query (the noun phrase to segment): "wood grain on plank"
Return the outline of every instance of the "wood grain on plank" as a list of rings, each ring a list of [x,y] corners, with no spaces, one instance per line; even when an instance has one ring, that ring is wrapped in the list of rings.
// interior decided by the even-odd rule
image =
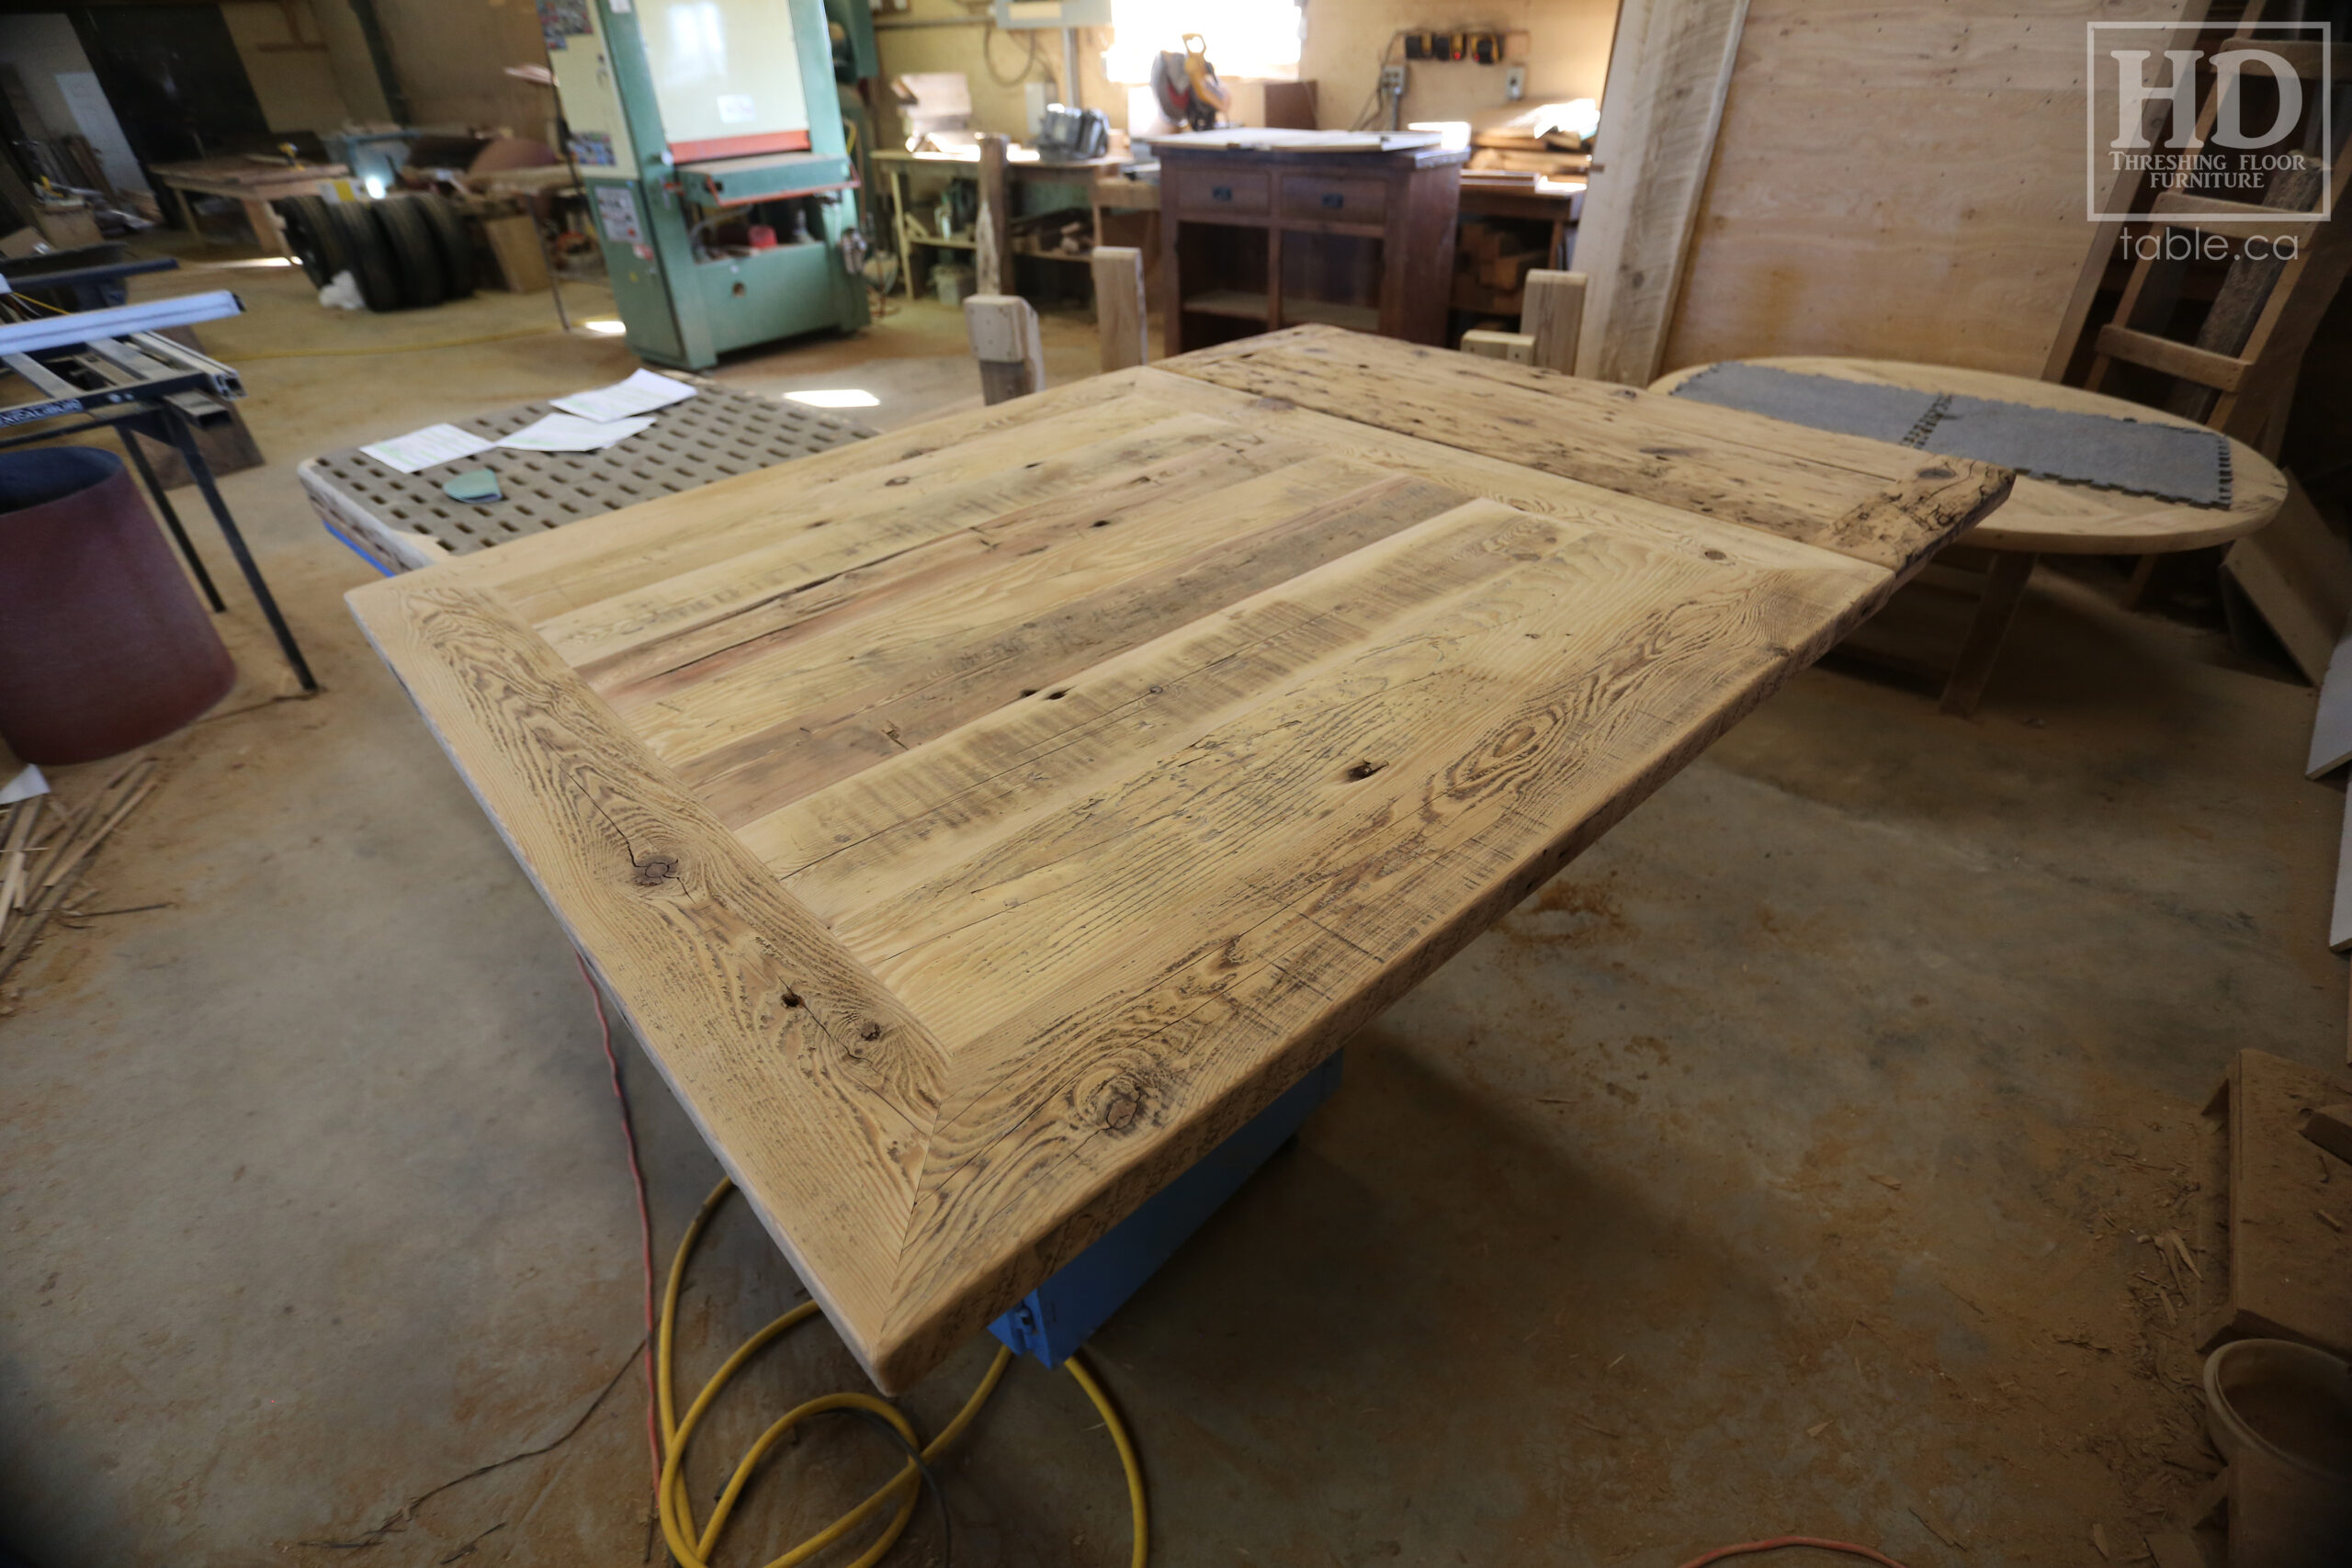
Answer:
[[[1438,381],[1466,410],[1460,428],[1423,435],[1421,367],[1306,336],[1207,353],[1021,400],[1022,419],[966,417],[738,482],[700,510],[678,497],[356,592],[354,610],[868,1371],[896,1391],[1207,1149],[1558,868],[2006,492],[2007,475],[1970,464],[1923,478],[1912,455],[1863,443],[1757,442],[1736,415],[1547,378]],[[1299,396],[1221,384],[1235,369],[1283,375]],[[1561,433],[1589,420],[1598,459],[1576,460]]]
[[[1264,525],[1227,545],[1195,549],[1035,613],[1009,631],[1002,621],[978,628],[973,639],[953,651],[958,667],[910,693],[902,672],[884,694],[870,685],[803,728],[794,757],[786,765],[794,790],[811,790],[852,773],[856,763],[896,757],[963,724],[982,719],[1015,702],[1058,703],[1069,694],[1072,679],[1118,653],[1194,620],[1201,610],[1230,603],[1448,507],[1462,497],[1432,484],[1401,476],[1332,482],[1318,503],[1304,494],[1288,499]],[[1321,465],[1303,465],[1282,477],[1311,479]],[[760,794],[771,799],[787,792],[771,782]],[[724,782],[743,776],[730,757],[730,772]],[[1273,476],[1249,489],[1270,488]]]
[[[2084,19],[2168,21],[2181,15],[2181,0],[1951,0],[1931,6],[1892,6],[1884,0],[1751,0],[1659,369],[1761,354],[1855,355],[2041,376],[2086,265],[2094,280],[2113,251],[2113,231],[2086,222]],[[1972,126],[2002,125],[1999,138],[1973,138]]]
[[[1205,439],[1238,434],[1229,423],[1182,412],[1135,424],[1149,405],[1117,404],[1125,427],[1099,440],[1076,442],[1038,456],[1028,442],[1009,443],[993,455],[990,470],[917,486],[867,485],[856,495],[798,498],[790,527],[767,526],[772,542],[739,542],[732,554],[699,569],[680,570],[540,623],[541,635],[604,689],[674,660],[684,663],[713,644],[709,637],[677,645],[673,655],[661,646],[725,621],[735,624],[716,629],[719,646],[737,635],[735,627],[820,584],[842,583],[837,596],[853,594],[848,578],[948,540],[966,549],[990,547],[988,539],[970,531],[1032,505],[1066,508],[1079,503],[1072,490],[1082,481],[1090,491],[1169,484],[1165,464],[1198,454]]]
[[[1681,561],[1589,536],[1565,538],[1468,592],[1427,604],[1424,617],[1372,629],[1353,660],[1325,660],[1310,681],[1187,749],[1182,812],[1169,810],[1159,769],[978,861],[967,874],[1020,903],[932,942],[943,971],[981,956],[1000,966],[983,1004],[939,994],[925,1004],[957,1054],[957,1081],[932,1139],[901,1292],[910,1304],[1029,1287],[1124,1210],[1092,1195],[1134,1180],[1137,1196],[1185,1164],[1546,878],[1779,682],[1800,655],[1865,611],[1882,574],[1849,564],[1847,579],[1798,586],[1714,563]],[[1007,871],[1059,867],[1051,852],[1071,833],[1114,842],[1123,878],[1093,888],[1000,880]],[[967,1226],[1019,1215],[1042,1229],[1019,1250],[972,1247]],[[1071,926],[1126,901],[1118,942],[1090,941]],[[953,1344],[973,1325],[949,1314],[931,1328]],[[1284,1065],[1275,1081],[1251,1080],[1262,1052]],[[1509,671],[1517,701],[1480,701]],[[1473,513],[1425,527],[1486,524]]]
[[[1693,231],[1708,186],[1727,95],[1738,58],[1750,0],[1632,0],[1623,6],[1604,96],[1620,108],[1606,160],[1595,165],[1583,230],[1596,242],[1579,259],[1593,281],[1594,333],[1573,369],[1604,380],[1643,385],[1657,375],[1682,289]]]
[[[655,750],[670,757],[726,820],[739,825],[824,784],[939,737],[988,712],[1061,682],[1093,662],[1438,508],[1452,498],[1423,486],[1299,456],[1299,461],[1205,497],[1176,497],[1167,507],[1186,527],[1093,527],[1080,517],[1060,521],[1062,542],[1014,536],[1015,546],[945,562],[892,592],[886,590],[694,666],[689,684],[667,677],[620,694],[616,702]]]
[[[1105,373],[1142,367],[1149,358],[1144,253],[1136,248],[1096,246],[1090,257],[1095,295],[1101,367]]]
[[[790,484],[779,487],[776,470],[760,470],[629,507],[596,520],[593,533],[574,525],[518,539],[470,557],[464,580],[499,590],[520,617],[535,626],[568,611],[736,554],[751,541],[773,543],[780,517],[806,524],[824,515],[823,503],[854,508],[876,498],[893,503],[881,513],[922,513],[937,490],[981,479],[1019,485],[1021,465],[1039,446],[1029,427],[1048,420],[1108,436],[1159,417],[1154,410],[1124,406],[1128,385],[1116,378],[1103,378],[1000,407],[976,410],[797,459],[788,466]]]
[[[1598,525],[1659,546],[1710,558],[1724,556],[1754,565],[1809,570],[1820,563],[1821,549],[1779,534],[1488,456],[1306,409],[1283,399],[1249,399],[1252,429],[1306,444],[1329,454],[1361,458],[1392,473],[1412,474],[1531,513]],[[1887,495],[1908,538],[1940,540],[2002,505],[2006,491],[1998,480],[1986,487],[1983,471],[1960,476],[1964,482],[1909,495]],[[1154,400],[1211,412],[1228,411],[1238,394],[1220,385],[1156,370],[1146,373]]]
[[[1944,496],[1973,508],[1999,469],[1726,410],[1697,413],[1691,406],[1653,394],[1511,364],[1319,328],[1301,328],[1167,363],[1160,367],[1221,385],[1774,533],[1901,572],[1917,566],[1932,534],[1917,524]]]
[[[814,1294],[862,1358],[872,1357],[888,1299],[897,1249],[881,1243],[903,1227],[927,1130],[950,1072],[946,1055],[929,1031],[827,934],[520,621],[486,593],[417,575],[355,590],[352,607],[518,859]]]

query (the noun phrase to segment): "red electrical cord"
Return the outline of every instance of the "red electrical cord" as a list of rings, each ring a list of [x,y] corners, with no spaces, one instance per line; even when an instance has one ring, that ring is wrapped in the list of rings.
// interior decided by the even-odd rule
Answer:
[[[1784,1536],[1714,1549],[1683,1564],[1681,1568],[1701,1568],[1734,1557],[1792,1548],[1804,1548],[1846,1554],[1864,1559],[1886,1568],[1903,1568],[1902,1564],[1869,1548],[1824,1539],[1798,1536]]]
[[[650,1210],[633,1127],[633,1117],[613,1047],[610,1026],[600,991],[582,954],[575,951],[575,959],[594,1001],[613,1089],[618,1105],[639,1220],[646,1332],[644,1362],[647,1394],[646,1416],[654,1491],[659,1493],[663,1460],[656,1417],[655,1350],[656,1318],[654,1266]]]

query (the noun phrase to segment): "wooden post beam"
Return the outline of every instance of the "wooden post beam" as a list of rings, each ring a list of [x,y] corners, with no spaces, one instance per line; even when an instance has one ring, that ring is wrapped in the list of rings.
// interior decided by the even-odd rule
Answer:
[[[1538,269],[1529,272],[1525,279],[1521,331],[1533,339],[1531,364],[1567,374],[1576,374],[1589,279],[1582,273]]]
[[[1512,363],[1530,364],[1533,363],[1534,339],[1525,333],[1473,329],[1464,333],[1460,344],[1461,352],[1478,356],[1498,359]]]
[[[984,402],[991,406],[1042,390],[1046,385],[1038,319],[1033,306],[1017,296],[976,294],[964,300],[968,339],[979,366]]]
[[[1009,150],[1009,139],[997,133],[979,136],[980,156],[978,168],[978,209],[975,226],[977,295],[1000,295],[1009,293],[1012,269],[1010,230],[1012,213],[1006,168]]]
[[[1096,305],[1102,370],[1105,373],[1144,366],[1148,359],[1143,254],[1138,248],[1097,246],[1091,256]]]

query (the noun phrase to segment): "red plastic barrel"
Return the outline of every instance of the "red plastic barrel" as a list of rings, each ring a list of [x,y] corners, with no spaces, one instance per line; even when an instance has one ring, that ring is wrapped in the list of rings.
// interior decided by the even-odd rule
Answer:
[[[192,721],[228,693],[236,675],[232,659],[119,457],[95,448],[61,446],[0,454],[0,737],[23,761],[61,765],[105,757],[153,741]]]

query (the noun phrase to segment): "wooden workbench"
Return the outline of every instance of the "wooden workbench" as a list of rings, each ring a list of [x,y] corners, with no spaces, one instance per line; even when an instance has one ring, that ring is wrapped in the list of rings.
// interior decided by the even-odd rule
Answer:
[[[1544,266],[1566,271],[1574,266],[1574,240],[1585,200],[1586,187],[1583,180],[1544,180],[1531,175],[1513,179],[1496,173],[1464,171],[1460,186],[1459,214],[1464,226],[1480,220],[1500,219],[1526,224],[1542,223],[1547,229]],[[1454,309],[1465,308],[1456,299]]]
[[[1312,327],[1235,344],[889,434],[356,590],[356,616],[842,1337],[885,1390],[902,1389],[1237,1127],[1532,890],[1884,598],[1927,553],[2006,496],[2007,472],[1494,361]]]
[[[942,152],[909,152],[884,149],[871,156],[888,175],[903,284],[910,300],[919,293],[916,262],[918,252],[934,250],[976,253],[975,235],[942,235],[929,219],[912,209],[907,186],[909,175],[922,172],[982,183],[984,197],[993,202],[1008,222],[1016,217],[1011,189],[1023,184],[1064,184],[1091,191],[1097,181],[1120,168],[1124,160],[1110,157],[1071,162],[1046,161],[1034,155],[1009,157],[1001,163],[984,164],[981,159]],[[1006,255],[1085,264],[1090,257],[1007,242]],[[987,189],[999,168],[1005,185],[1001,190]]]
[[[186,229],[193,235],[198,232],[191,196],[223,196],[241,202],[257,246],[268,254],[293,254],[272,203],[298,196],[319,194],[322,183],[346,176],[349,169],[341,164],[293,164],[241,157],[220,157],[190,162],[150,165],[148,173],[175,194]]]

